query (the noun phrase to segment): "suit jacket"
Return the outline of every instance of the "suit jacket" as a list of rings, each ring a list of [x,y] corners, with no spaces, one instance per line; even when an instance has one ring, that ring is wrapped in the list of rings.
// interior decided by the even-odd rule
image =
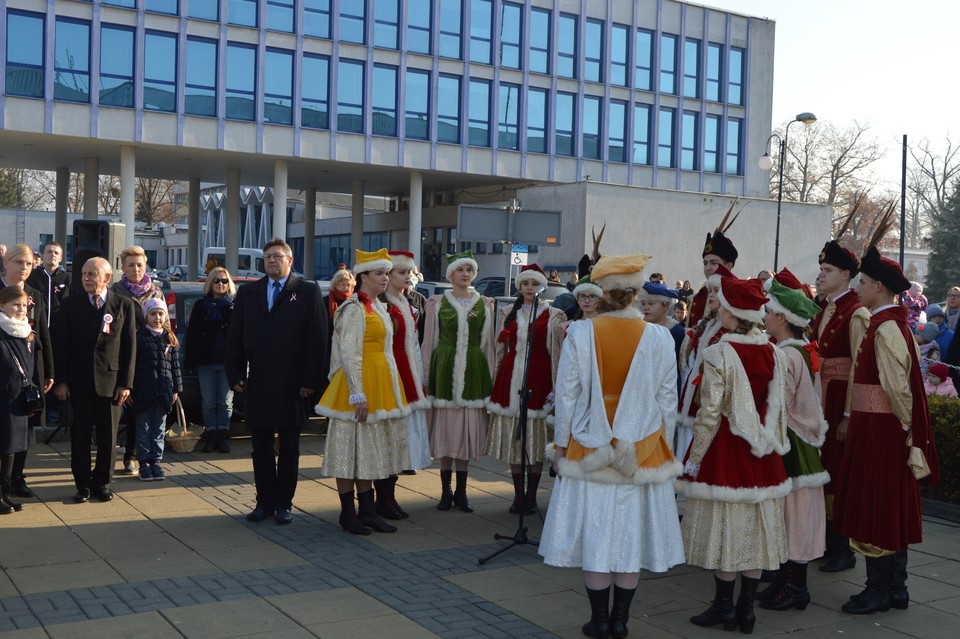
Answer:
[[[71,394],[92,393],[102,397],[113,397],[116,388],[132,388],[135,370],[136,350],[136,302],[119,296],[108,288],[104,307],[94,309],[85,291],[67,297],[63,300],[60,312],[54,316],[55,326],[53,330],[56,382],[68,384]],[[112,317],[108,334],[103,332],[104,320],[108,314]]]
[[[307,422],[307,402],[298,396],[301,386],[322,393],[327,383],[326,377],[329,360],[328,318],[319,287],[291,274],[270,311],[267,305],[268,276],[241,286],[237,292],[227,338],[226,374],[231,388],[241,381],[246,381],[244,404],[245,422],[252,428],[275,428],[304,427]]]

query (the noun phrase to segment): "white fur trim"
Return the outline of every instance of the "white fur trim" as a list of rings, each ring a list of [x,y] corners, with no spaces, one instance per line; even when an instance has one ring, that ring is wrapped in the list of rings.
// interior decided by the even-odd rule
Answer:
[[[733,315],[739,318],[750,322],[759,323],[763,321],[765,313],[763,309],[753,310],[736,308],[729,304],[724,295],[721,287],[717,290],[717,295],[720,305]]]
[[[793,484],[793,490],[808,488],[815,488],[825,486],[830,480],[830,474],[825,470],[818,473],[803,475],[792,478]]]
[[[349,397],[348,402],[351,405],[355,406],[358,404],[367,402],[367,399],[364,393],[359,393],[355,394],[351,394]]]
[[[681,479],[674,482],[675,490],[684,494],[689,498],[710,501],[717,501],[733,503],[758,503],[772,499],[782,498],[792,492],[792,480],[788,477],[783,483],[767,487],[736,488],[721,486],[715,486],[705,483]]]
[[[379,270],[383,270],[388,272],[393,269],[394,263],[390,260],[374,260],[360,264],[355,264],[352,269],[352,272],[356,275],[361,273]]]
[[[639,468],[636,462],[635,444],[618,441],[616,449],[609,444],[596,449],[579,461],[573,461],[564,457],[556,461],[559,474],[563,478],[572,478],[604,484],[636,485],[638,486],[663,483],[676,478],[682,473],[682,464],[675,460],[656,468]],[[553,462],[556,457],[556,449],[553,443],[548,443],[545,450],[545,457]]]
[[[720,338],[720,342],[726,342],[753,345],[761,345],[769,343],[769,338],[766,334],[762,333],[757,329],[752,329],[749,333],[745,334],[731,333],[726,333]]]
[[[464,258],[459,258],[448,264],[445,274],[447,280],[450,280],[452,274],[459,266],[467,264],[473,265],[475,274],[474,279],[479,272],[479,268],[477,263],[474,259]]]
[[[447,289],[443,294],[449,304],[453,307],[457,314],[457,348],[454,361],[453,380],[453,399],[449,400],[440,399],[430,396],[430,400],[433,407],[446,408],[485,408],[488,398],[469,400],[462,400],[465,384],[466,356],[467,350],[465,346],[468,342],[469,337],[468,314],[479,301],[485,299],[474,291],[471,291],[471,300],[469,305],[465,306],[457,302],[452,290]],[[484,350],[491,320],[489,309],[484,301],[484,322],[480,348]]]
[[[366,423],[372,423],[392,419],[397,419],[407,416],[411,412],[407,406],[389,411],[379,410],[369,414]],[[315,408],[316,414],[322,416],[334,419],[339,419],[345,421],[356,422],[356,412],[336,411],[328,408],[318,403]]]
[[[580,293],[595,294],[598,298],[603,296],[603,290],[595,284],[591,282],[585,282],[576,286],[571,292],[575,297]]]
[[[810,324],[811,319],[805,319],[788,310],[772,295],[768,291],[767,298],[767,305],[774,313],[783,314],[787,321],[792,325],[804,328]]]
[[[640,290],[646,281],[641,270],[634,273],[626,274],[613,274],[602,277],[593,282],[600,287],[603,291],[607,291],[621,289],[629,289]]]
[[[392,295],[387,291],[385,296],[389,302],[399,309],[403,318],[405,328],[404,343],[404,352],[408,361],[415,383],[423,380],[422,359],[419,351],[417,327],[409,303],[405,297],[398,298]],[[426,398],[422,386],[416,389],[416,397],[407,397],[408,405],[413,410],[425,409],[430,407],[430,402]]]
[[[413,259],[405,255],[391,255],[392,265],[391,269],[402,268],[407,268],[412,270],[416,268],[416,264]]]
[[[714,288],[720,288],[722,276],[718,274],[714,274],[708,277],[704,285],[707,289]]]
[[[491,400],[487,401],[486,407],[490,413],[516,418],[519,414],[519,391],[523,380],[522,355],[526,353],[529,318],[523,307],[518,312],[515,321],[517,325],[516,350],[513,369],[511,373],[511,381],[509,395],[509,406],[503,406]],[[528,409],[528,418],[537,419],[542,419],[552,412],[553,406],[552,402],[546,402],[542,409],[535,410]],[[549,305],[541,303],[538,310],[535,321],[539,321],[540,316],[545,313],[549,313]],[[547,343],[549,349],[549,330],[548,328]],[[521,366],[516,365],[521,362]]]
[[[515,286],[519,287],[522,281],[533,280],[543,286],[547,286],[547,280],[544,275],[534,270],[528,270],[517,275],[514,281]]]

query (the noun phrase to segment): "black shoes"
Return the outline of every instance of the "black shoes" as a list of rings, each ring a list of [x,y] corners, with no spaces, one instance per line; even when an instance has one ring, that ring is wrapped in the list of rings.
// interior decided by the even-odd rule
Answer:
[[[586,589],[591,608],[591,619],[582,626],[581,630],[584,635],[596,639],[608,639],[610,635],[610,623],[609,608],[610,586],[603,589],[596,590]]]
[[[722,623],[724,631],[732,631],[736,629],[738,624],[738,615],[733,603],[733,594],[736,581],[724,581],[714,576],[715,584],[715,597],[708,609],[702,613],[690,618],[692,624],[704,627],[711,627]]]
[[[820,572],[833,573],[848,570],[854,568],[856,564],[856,557],[852,551],[837,551],[827,559],[819,568]]]
[[[368,527],[358,518],[354,502],[355,493],[351,490],[350,492],[339,494],[341,505],[341,513],[339,517],[339,523],[342,529],[355,535],[370,535],[372,530]]]
[[[614,585],[613,590],[613,602],[610,615],[610,633],[613,639],[623,639],[629,634],[627,626],[629,619],[630,608],[636,589],[627,589]]]
[[[875,558],[868,557],[865,559],[867,572],[866,589],[842,606],[843,613],[859,615],[888,611],[892,606],[891,592],[893,584],[895,565],[895,555],[888,555],[883,557]]]
[[[101,502],[107,502],[111,501],[114,497],[114,495],[110,488],[106,487],[101,487],[99,488],[94,488],[91,493],[94,498]]]
[[[285,525],[289,524],[293,522],[293,517],[289,508],[282,507],[277,509],[274,518],[276,525]]]
[[[266,504],[258,503],[254,510],[246,515],[247,521],[254,522],[261,522],[267,518],[275,515],[276,509],[272,507],[268,507]]]
[[[24,475],[21,475],[12,477],[11,492],[13,496],[24,498],[33,498],[36,496],[27,486]]]
[[[79,504],[89,502],[91,494],[89,489],[84,488],[78,490],[74,497],[74,502]]]
[[[442,488],[441,497],[437,506],[437,510],[445,511],[450,510],[453,503],[453,494],[451,488],[452,470],[441,470],[440,473]]]
[[[454,505],[458,506],[461,511],[469,513],[474,512],[474,508],[470,505],[466,492],[466,488],[468,471],[456,471],[456,488],[453,497],[453,501]]]
[[[396,527],[385,522],[377,513],[374,501],[374,491],[372,489],[365,492],[357,494],[357,500],[359,504],[358,513],[359,520],[366,526],[375,531],[386,533],[392,533],[397,531]]]

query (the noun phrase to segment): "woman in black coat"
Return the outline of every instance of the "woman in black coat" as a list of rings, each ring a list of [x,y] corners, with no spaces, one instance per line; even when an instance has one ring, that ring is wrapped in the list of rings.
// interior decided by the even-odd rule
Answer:
[[[15,454],[26,451],[28,443],[28,415],[24,391],[28,383],[37,386],[39,380],[37,368],[38,353],[35,336],[27,319],[27,310],[29,306],[29,297],[20,286],[9,286],[0,290],[0,385],[3,409],[0,413],[0,515],[22,510],[22,504],[13,500],[12,485],[12,476]]]

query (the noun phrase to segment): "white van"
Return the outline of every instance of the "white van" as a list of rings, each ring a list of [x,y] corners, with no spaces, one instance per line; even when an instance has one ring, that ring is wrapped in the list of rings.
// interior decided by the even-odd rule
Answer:
[[[239,248],[238,271],[230,275],[235,278],[259,279],[265,275],[263,250],[254,248]],[[225,252],[225,247],[206,247],[203,253],[203,272],[205,276],[214,268],[219,267],[226,267]]]

